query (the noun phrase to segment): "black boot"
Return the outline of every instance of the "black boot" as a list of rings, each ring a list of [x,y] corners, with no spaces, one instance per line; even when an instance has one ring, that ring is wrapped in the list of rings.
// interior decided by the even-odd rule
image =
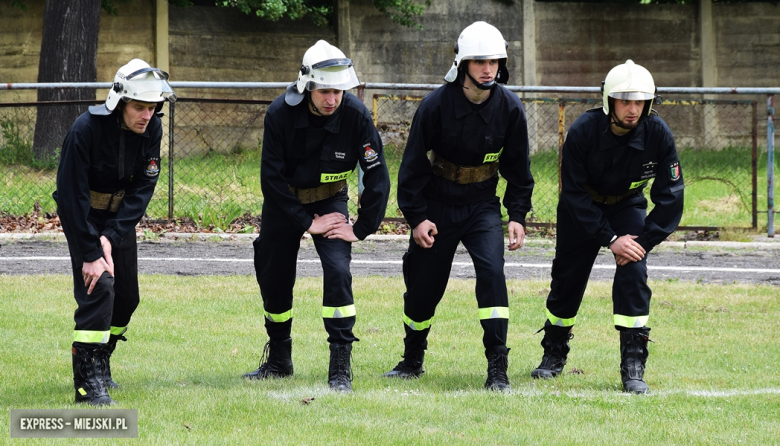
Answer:
[[[531,377],[547,379],[556,377],[561,373],[567,361],[567,356],[570,350],[568,342],[573,338],[572,327],[563,327],[550,325],[548,321],[542,329],[546,332],[541,342],[544,352],[542,360],[539,366],[531,372]]]
[[[269,340],[266,344],[260,362],[259,368],[243,375],[244,379],[257,380],[271,378],[281,378],[293,375],[293,364],[291,358],[291,348],[292,340],[289,338],[281,341]]]
[[[102,406],[116,404],[109,395],[103,379],[103,369],[106,361],[104,351],[105,344],[96,344],[74,343],[72,347],[72,358],[75,394],[75,402],[78,403],[86,402],[93,406]]]
[[[117,345],[118,341],[127,341],[127,338],[121,334],[117,335],[111,334],[108,343],[104,349],[105,356],[104,379],[105,384],[107,388],[118,388],[120,387],[112,378],[110,366],[110,359]]]
[[[351,364],[350,365],[351,358],[352,344],[338,344],[332,343],[330,346],[330,358],[328,378],[328,384],[331,389],[342,392],[352,392],[352,388],[351,383],[352,379]]]
[[[496,346],[485,350],[485,354],[488,363],[487,372],[487,379],[484,386],[486,389],[494,391],[511,391],[511,387],[507,376],[508,362],[508,354],[510,349],[505,346]]]
[[[425,350],[421,348],[412,350],[406,349],[403,355],[404,359],[397,364],[397,366],[390,371],[383,374],[382,377],[393,378],[403,378],[408,379],[417,378],[424,374],[423,365]]]
[[[637,394],[647,393],[650,390],[643,377],[647,358],[649,353],[647,347],[649,341],[649,334],[650,328],[644,327],[640,328],[624,328],[620,329],[620,341],[621,363],[620,369],[623,385],[626,392]]]

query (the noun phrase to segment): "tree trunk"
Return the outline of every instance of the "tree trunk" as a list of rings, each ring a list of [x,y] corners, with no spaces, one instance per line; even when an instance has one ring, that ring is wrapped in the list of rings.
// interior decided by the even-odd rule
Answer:
[[[100,22],[101,0],[47,0],[44,14],[43,31],[40,56],[38,82],[96,82],[97,74],[97,53]],[[54,156],[68,130],[77,117],[87,109],[87,105],[69,105],[65,106],[38,106],[33,148],[37,160],[46,160]],[[38,89],[38,101],[95,100],[94,89]]]

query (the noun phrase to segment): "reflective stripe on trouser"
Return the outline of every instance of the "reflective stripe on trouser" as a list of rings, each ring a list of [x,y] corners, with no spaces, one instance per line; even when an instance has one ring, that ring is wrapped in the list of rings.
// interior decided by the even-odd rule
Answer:
[[[552,266],[550,291],[546,304],[549,320],[554,325],[559,325],[549,315],[564,321],[571,320],[576,317],[584,295],[593,264],[601,248],[599,242],[590,237],[574,219],[561,201],[557,209],[557,226],[556,255]],[[637,317],[648,315],[652,293],[647,283],[647,266],[646,257],[639,261],[616,267],[612,288],[613,314]],[[626,199],[612,206],[593,204],[601,209],[610,226],[618,235],[642,233],[644,227],[646,200],[642,195]]]
[[[430,328],[433,318],[429,319],[425,321],[417,322],[414,321],[405,314],[404,313],[403,318],[404,324],[414,331],[421,331]]]
[[[613,315],[614,325],[617,326],[629,328],[640,328],[645,327],[649,319],[649,315],[639,316],[628,316],[615,314]]]
[[[278,314],[274,314],[266,311],[263,313],[267,321],[278,323],[282,323],[292,319],[293,315],[293,311],[291,308],[289,311],[282,313]]]
[[[127,237],[120,246],[112,247],[112,258],[114,262],[114,278],[107,272],[103,273],[98,280],[92,293],[88,295],[82,274],[83,258],[77,246],[69,241],[68,245],[70,253],[74,289],[74,297],[78,306],[74,314],[75,331],[96,332],[110,331],[112,327],[124,327],[128,325],[133,314],[139,303],[138,271],[137,260],[137,246],[134,234]],[[90,216],[89,224],[90,230],[97,238],[103,227]]]
[[[564,327],[570,327],[575,325],[576,319],[576,315],[573,317],[565,319],[559,318],[551,313],[549,310],[546,310],[546,314],[547,318],[551,325],[555,326]]]
[[[356,310],[354,305],[349,305],[341,307],[322,307],[322,318],[343,318],[352,317],[356,316]]]
[[[113,335],[120,336],[124,334],[128,329],[129,328],[125,326],[123,327],[119,327],[111,326],[110,329],[110,334]]]
[[[297,255],[300,248],[302,230],[290,222],[285,213],[273,200],[266,200],[263,204],[260,234],[253,244],[254,250],[254,265],[266,315],[265,328],[270,338],[275,340],[288,339],[291,333],[292,316],[281,322],[277,321],[276,316],[283,315],[293,309],[293,289],[295,284],[297,267]],[[351,250],[351,243],[337,239],[329,239],[313,234],[312,239],[320,259],[323,270],[323,320],[328,336],[328,342],[346,344],[356,340],[352,332],[355,320],[354,311],[346,309],[354,304],[352,289],[352,277],[350,272]],[[308,214],[313,218],[314,214],[323,215],[335,212],[348,216],[347,205],[347,193],[339,192],[333,197],[313,203],[302,205]],[[325,308],[334,308],[333,317],[325,317]],[[273,315],[273,320],[269,320],[268,314]],[[335,317],[337,310],[341,317]]]
[[[426,198],[428,219],[436,223],[437,232],[434,248],[426,249],[418,246],[410,235],[408,248],[403,258],[403,271],[406,288],[404,303],[405,326],[411,328],[408,322],[413,321],[415,329],[407,332],[406,347],[414,348],[423,345],[424,336],[435,314],[435,310],[445,293],[455,253],[460,242],[467,249],[474,265],[476,276],[475,294],[478,308],[509,307],[504,270],[504,238],[499,197],[492,197],[487,200],[465,205],[450,205]],[[508,318],[493,319],[484,319],[480,321],[484,331],[483,343],[486,348],[506,344]]]
[[[109,339],[110,330],[101,331],[75,330],[74,332],[73,341],[83,343],[107,343]]]
[[[487,308],[480,308],[478,312],[480,320],[491,319],[509,319],[509,307],[489,307]]]

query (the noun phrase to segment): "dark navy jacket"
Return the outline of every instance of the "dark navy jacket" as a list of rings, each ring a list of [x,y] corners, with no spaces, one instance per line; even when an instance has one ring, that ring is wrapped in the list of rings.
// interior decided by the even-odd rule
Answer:
[[[503,203],[508,212],[509,220],[518,222],[525,226],[525,218],[531,207],[531,199],[534,183],[530,170],[528,138],[526,116],[521,102],[517,96],[502,86],[493,87],[487,106],[474,112],[459,83],[449,83],[432,92],[424,98],[414,116],[399,173],[398,204],[408,222],[412,228],[427,219],[427,198],[453,205],[465,205],[487,200],[496,196],[498,174],[483,182],[467,184],[459,184],[434,174],[427,154],[431,150],[454,164],[464,166],[477,166],[485,163],[487,154],[499,154],[499,173],[508,181]]]
[[[655,208],[646,217],[643,231],[636,240],[648,252],[665,239],[676,229],[682,217],[684,183],[672,133],[664,121],[654,114],[642,119],[638,127],[632,130],[622,142],[609,129],[610,120],[600,107],[584,113],[572,124],[564,144],[561,172],[562,189],[561,200],[570,214],[588,234],[603,246],[607,245],[615,234],[601,211],[604,205],[595,202],[586,185],[602,196],[619,196],[636,190],[636,199],[641,206],[646,207],[647,202],[642,193],[649,180],[654,180],[649,194]]]
[[[389,175],[383,152],[383,146],[368,109],[352,94],[344,92],[341,103],[336,112],[322,129],[310,126],[308,104],[306,100],[295,106],[285,103],[284,94],[277,98],[269,107],[265,116],[261,166],[261,184],[264,200],[274,200],[285,213],[291,224],[306,232],[313,222],[300,201],[290,190],[289,186],[300,188],[315,188],[336,178],[343,178],[359,164],[364,173],[363,181],[364,187],[357,219],[353,227],[354,235],[361,240],[377,230],[385,215],[390,186]]]
[[[115,114],[105,116],[95,115],[85,112],[72,125],[63,142],[57,176],[57,190],[53,195],[58,206],[58,214],[65,234],[69,241],[79,249],[84,262],[92,262],[104,256],[100,241],[100,235],[105,235],[114,247],[121,245],[124,239],[135,236],[135,227],[143,216],[154,192],[160,171],[160,145],[162,137],[162,126],[160,118],[155,116],[151,119],[145,132],[139,135],[127,130],[122,130]],[[102,193],[114,193],[124,188],[125,195],[117,213],[90,208],[90,190]],[[124,132],[125,156],[119,156],[120,132]],[[119,177],[119,159],[124,161],[123,178]]]

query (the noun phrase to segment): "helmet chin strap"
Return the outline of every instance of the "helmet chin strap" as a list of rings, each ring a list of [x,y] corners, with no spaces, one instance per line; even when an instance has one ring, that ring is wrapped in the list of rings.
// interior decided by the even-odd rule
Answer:
[[[622,124],[614,115],[610,114],[611,120],[611,125],[615,125],[615,126],[623,129],[630,130],[634,129],[636,127],[629,127]]]
[[[307,90],[305,94],[313,113],[318,116],[322,117],[324,116],[318,109],[311,99],[311,95],[309,91]]]
[[[496,82],[495,79],[491,81],[483,83],[479,83],[476,79],[473,78],[467,70],[464,70],[465,73],[476,87],[481,90],[490,90]],[[465,85],[464,86],[464,88],[468,88]]]

